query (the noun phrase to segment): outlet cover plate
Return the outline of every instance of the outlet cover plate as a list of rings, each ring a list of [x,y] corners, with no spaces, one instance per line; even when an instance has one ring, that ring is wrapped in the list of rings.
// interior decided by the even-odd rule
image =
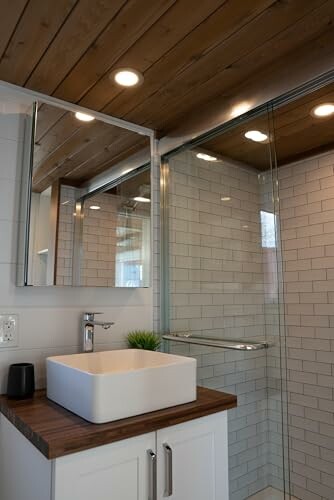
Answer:
[[[18,315],[16,314],[4,313],[0,313],[0,348],[9,348],[18,346]]]

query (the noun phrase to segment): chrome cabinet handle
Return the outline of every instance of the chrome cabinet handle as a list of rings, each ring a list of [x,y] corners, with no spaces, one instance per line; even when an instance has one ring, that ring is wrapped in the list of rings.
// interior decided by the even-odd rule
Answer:
[[[146,451],[149,459],[149,487],[148,500],[157,500],[157,457],[155,453],[150,449]]]
[[[173,495],[173,472],[172,468],[173,460],[173,455],[172,448],[166,443],[164,443],[163,446],[165,454],[165,486],[164,497],[168,497],[172,495]]]

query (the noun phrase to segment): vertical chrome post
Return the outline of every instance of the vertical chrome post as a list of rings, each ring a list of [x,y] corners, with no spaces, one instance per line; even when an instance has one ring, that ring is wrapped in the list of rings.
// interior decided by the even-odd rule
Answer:
[[[160,239],[161,243],[160,256],[160,328],[162,334],[169,332],[169,203],[168,199],[170,170],[168,161],[164,160],[161,164],[160,179]]]
[[[20,219],[25,221],[24,230],[20,224],[19,226],[17,264],[17,271],[16,282],[17,286],[26,286],[32,284],[29,279],[29,256],[30,234],[31,204],[33,167],[34,161],[34,151],[36,128],[38,103],[34,102],[32,106],[32,112],[30,117],[25,119],[23,146],[23,153],[21,177],[20,198],[20,205],[19,209],[20,215]],[[28,157],[29,161],[25,161]]]

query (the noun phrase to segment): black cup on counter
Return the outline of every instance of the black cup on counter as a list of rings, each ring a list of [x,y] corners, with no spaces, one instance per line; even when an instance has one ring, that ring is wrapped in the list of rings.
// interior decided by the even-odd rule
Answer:
[[[30,363],[16,363],[9,366],[7,390],[7,397],[17,399],[22,399],[32,397],[35,390],[35,386],[34,365]]]

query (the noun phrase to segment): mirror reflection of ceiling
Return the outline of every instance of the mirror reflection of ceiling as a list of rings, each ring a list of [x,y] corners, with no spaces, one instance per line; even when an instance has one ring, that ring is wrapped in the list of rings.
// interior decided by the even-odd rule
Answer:
[[[150,168],[128,179],[123,181],[107,191],[106,192],[123,197],[134,199],[139,197],[146,198],[143,203],[147,202],[149,204],[150,200],[151,190],[150,186],[151,182],[150,178],[151,174]]]
[[[281,80],[290,80],[297,62],[309,67],[316,61],[328,61],[327,68],[332,67],[334,40],[334,0],[251,0],[210,0],[197,2],[194,9],[194,0],[101,0],[97,1],[77,0],[16,0],[6,3],[1,13],[0,46],[0,79],[133,122],[155,129],[162,135],[173,132],[191,112],[192,118],[200,123],[202,114],[213,101],[222,102],[238,94],[238,89],[251,81],[260,91],[266,83],[263,71],[281,75]],[[123,67],[132,67],[143,74],[144,80],[140,87],[122,88],[109,78],[112,72]],[[276,91],[281,94],[279,81],[275,81]],[[216,113],[222,112],[218,105]]]
[[[34,155],[33,190],[40,193],[58,179],[71,185],[80,186],[90,179],[129,157],[144,148],[149,146],[149,139],[145,137],[124,129],[96,120],[86,122],[77,119],[74,113],[46,104],[40,104],[37,114],[37,122]],[[58,117],[57,121],[53,122],[56,115]]]
[[[250,165],[260,170],[268,170],[270,163],[270,154],[268,146],[268,141],[275,137],[275,147],[278,167],[297,160],[334,149],[334,112],[327,116],[320,117],[314,116],[314,109],[319,105],[331,103],[334,111],[334,82],[278,108],[274,112],[272,119],[266,114],[256,118],[243,122],[239,125],[200,145],[213,154],[218,154]],[[262,142],[257,142],[248,138],[244,135],[250,131],[258,131],[268,137]],[[268,130],[273,128],[274,132]]]

